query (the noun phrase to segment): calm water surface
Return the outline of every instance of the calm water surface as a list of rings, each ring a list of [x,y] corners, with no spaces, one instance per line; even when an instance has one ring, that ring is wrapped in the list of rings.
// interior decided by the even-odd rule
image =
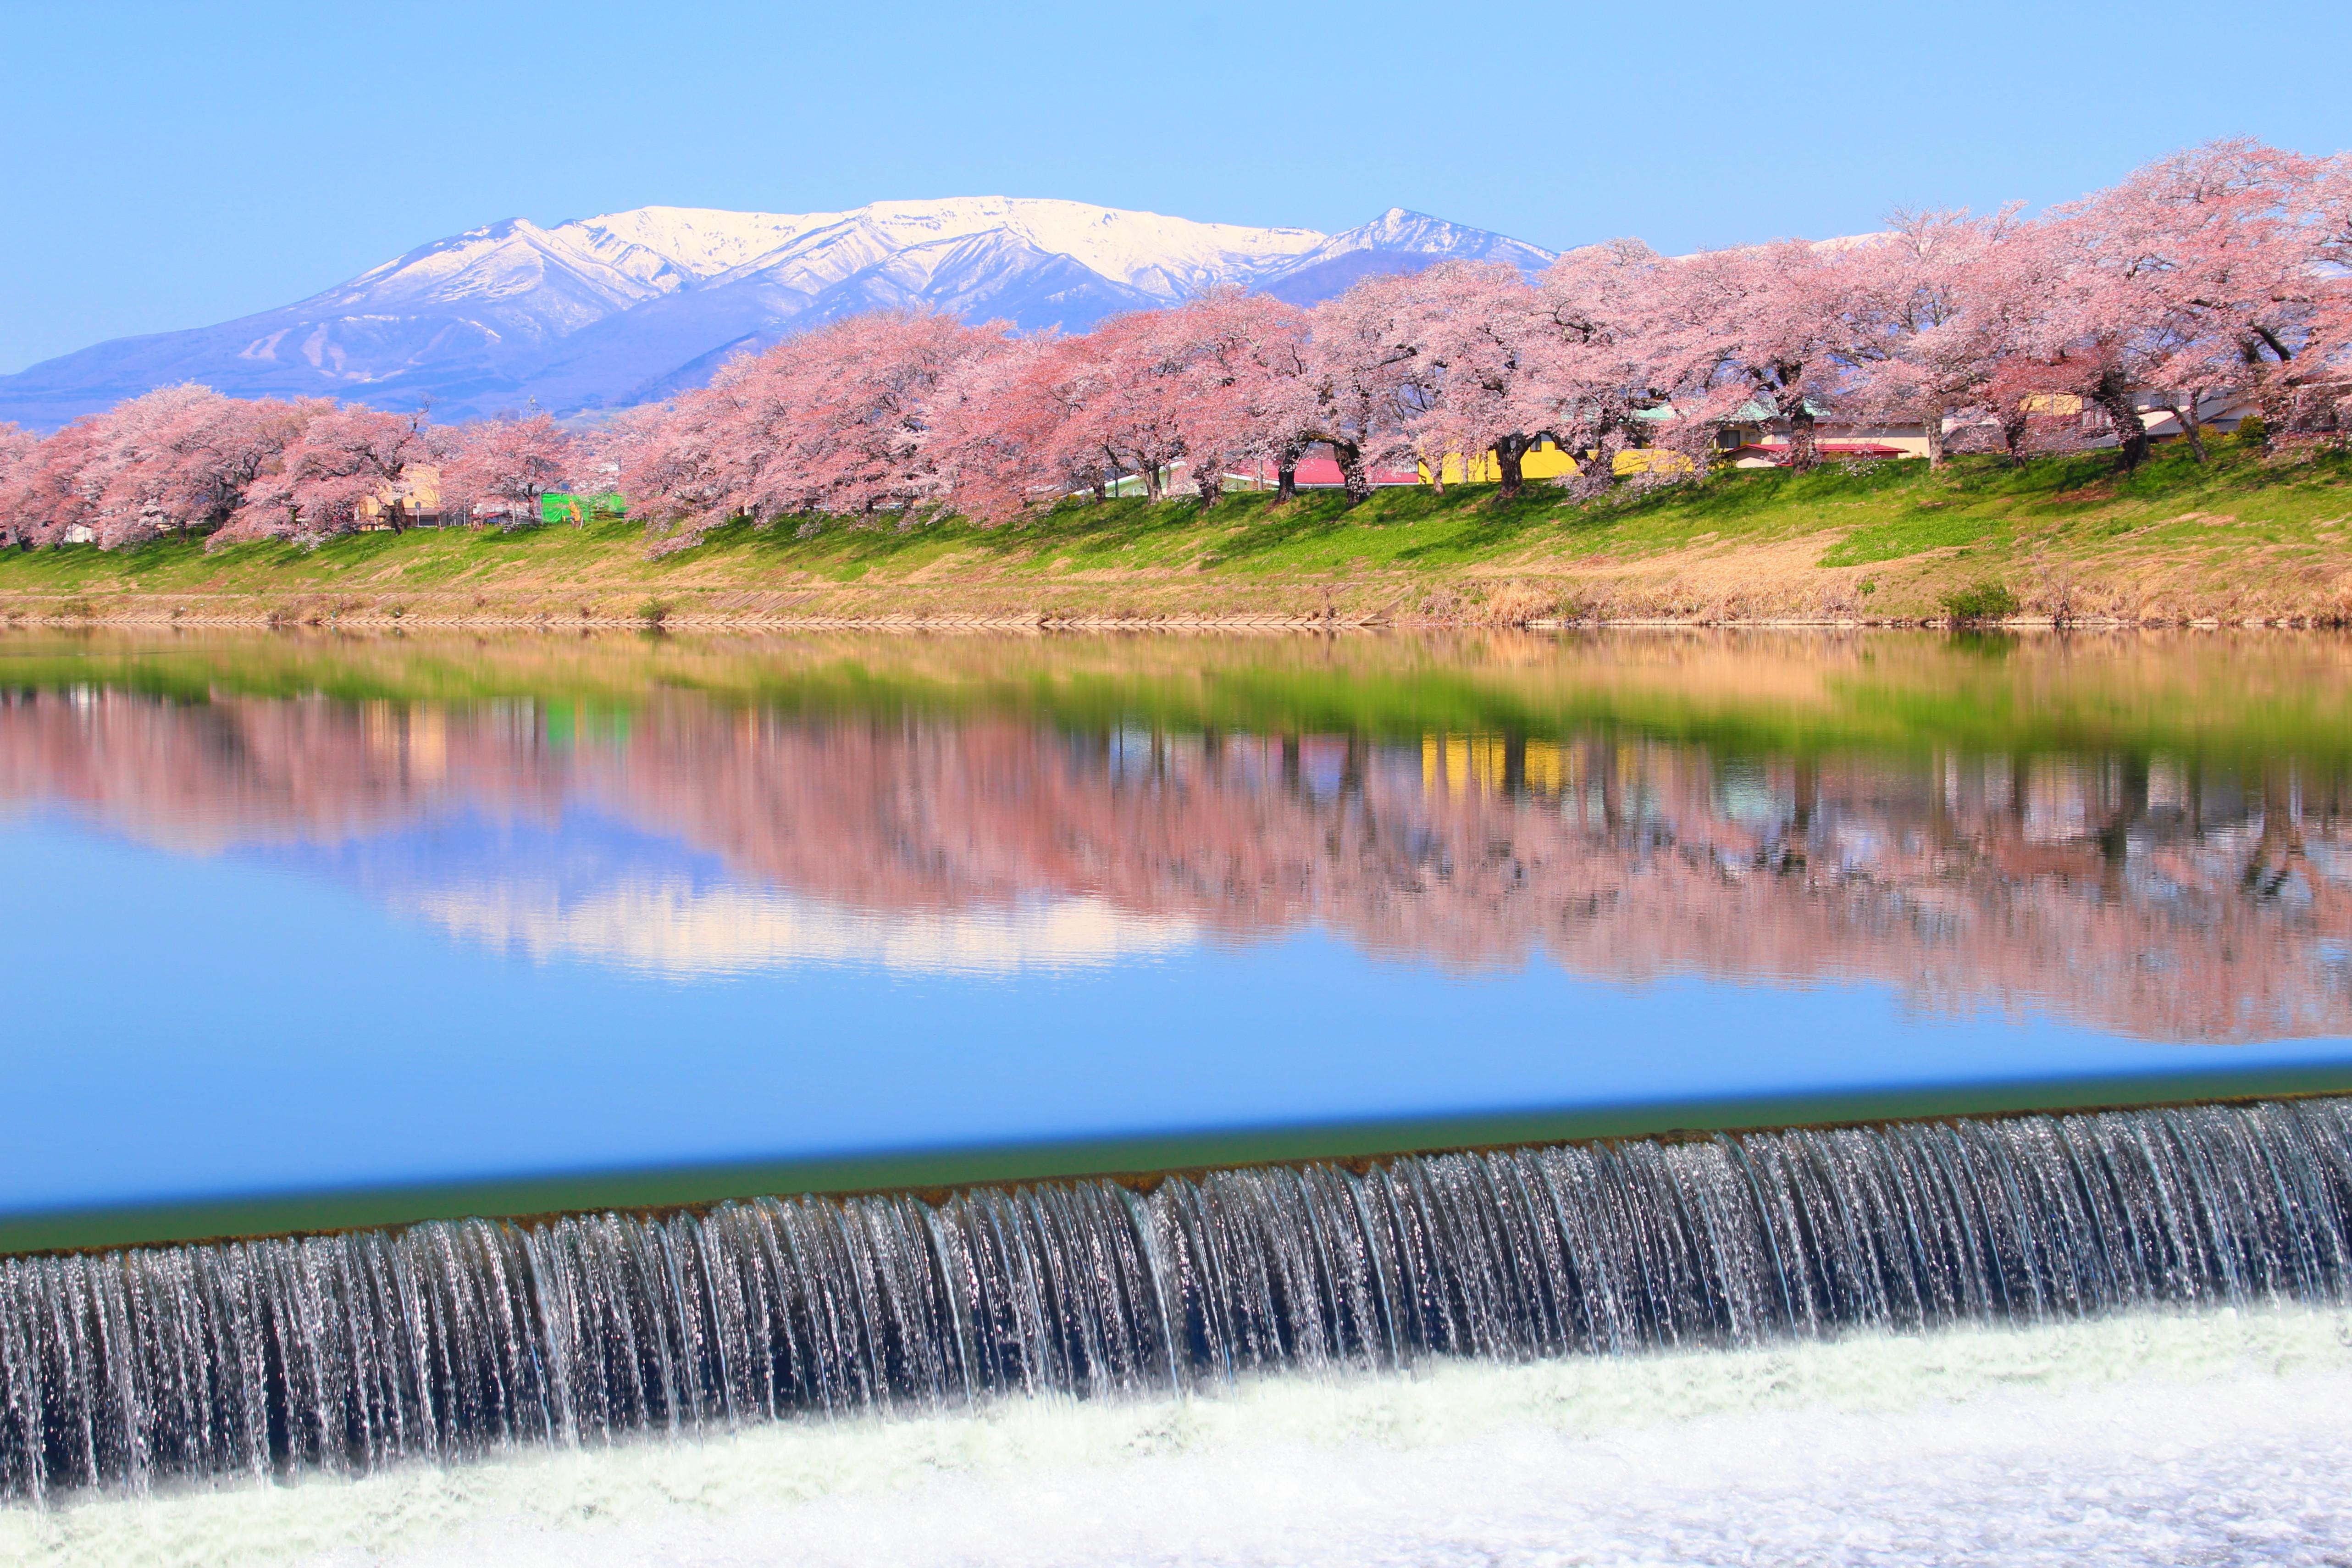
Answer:
[[[2352,1089],[2352,646],[2329,638],[1638,635],[1412,640],[340,640],[320,637],[13,637],[0,642],[0,935],[11,955],[0,1058],[13,1115],[0,1159],[0,1247],[71,1245],[306,1226],[1296,1158],[1612,1132]]]

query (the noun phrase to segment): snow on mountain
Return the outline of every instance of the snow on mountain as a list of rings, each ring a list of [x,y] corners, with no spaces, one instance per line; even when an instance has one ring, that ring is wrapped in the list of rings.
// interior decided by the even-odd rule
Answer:
[[[1538,269],[1557,258],[1554,253],[1504,237],[1401,208],[1392,208],[1369,223],[1331,237],[1298,258],[1300,270],[1349,253],[1394,252],[1422,255],[1435,260],[1507,261],[1524,269]]]
[[[1556,254],[1510,238],[1400,208],[1392,208],[1370,222],[1328,238],[1264,286],[1267,293],[1303,305],[1335,295],[1365,276],[1415,270],[1446,260],[1504,261],[1531,272],[1549,265]]]
[[[383,264],[304,303],[307,308],[358,310],[468,300],[497,301],[541,295],[551,309],[559,299],[592,318],[691,284],[694,276],[655,250],[573,224],[549,230],[520,218],[436,242]]]
[[[782,248],[802,235],[837,220],[841,215],[772,215],[720,210],[653,206],[559,225],[559,231],[578,231],[593,244],[640,247],[663,258],[695,279],[706,279]]]
[[[1111,314],[1174,302],[1221,284],[1241,284],[1302,303],[1330,296],[1366,273],[1414,269],[1445,258],[1500,259],[1530,270],[1550,261],[1549,251],[1399,208],[1345,234],[1214,224],[1054,199],[966,197],[877,204],[839,214],[779,215],[655,206],[542,226],[518,218],[429,243],[299,303],[215,326],[105,342],[0,379],[0,416],[44,429],[158,385],[193,379],[238,395],[331,395],[400,408],[430,400],[443,417],[467,417],[531,402],[561,414],[627,405],[701,384],[732,353],[848,314],[886,306],[926,306],[975,320],[1080,330]]]

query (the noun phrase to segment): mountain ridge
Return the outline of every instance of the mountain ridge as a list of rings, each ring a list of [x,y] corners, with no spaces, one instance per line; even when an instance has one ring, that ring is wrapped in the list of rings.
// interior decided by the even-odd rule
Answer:
[[[1229,283],[1309,304],[1372,272],[1412,270],[1449,258],[1504,260],[1530,271],[1550,262],[1551,251],[1399,207],[1342,233],[1216,224],[1047,198],[982,196],[880,202],[844,212],[791,215],[654,205],[546,226],[515,217],[431,241],[291,304],[204,327],[112,340],[0,377],[0,417],[45,430],[158,386],[193,380],[239,396],[329,395],[403,409],[430,403],[444,417],[472,417],[530,404],[565,416],[622,407],[699,385],[728,356],[864,310],[913,306],[943,309],[970,321],[1002,318],[1020,328],[1084,329],[1114,313],[1166,305]]]

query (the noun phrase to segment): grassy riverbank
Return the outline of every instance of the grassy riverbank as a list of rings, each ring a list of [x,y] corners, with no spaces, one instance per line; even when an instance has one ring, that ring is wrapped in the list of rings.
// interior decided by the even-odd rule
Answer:
[[[23,620],[236,621],[348,625],[665,620],[709,626],[787,621],[1179,623],[1200,620],[1507,621],[1585,618],[1916,620],[1947,616],[1956,603],[2017,616],[2167,622],[2297,618],[2335,623],[2352,614],[2352,460],[2340,454],[2280,461],[2221,440],[2205,465],[2173,448],[2126,477],[2105,453],[2041,459],[2019,468],[1979,458],[1938,473],[1916,461],[1794,476],[1766,469],[1582,504],[1542,485],[1507,503],[1487,486],[1387,490],[1351,512],[1328,493],[1277,506],[1265,495],[1235,495],[1205,510],[1196,501],[1073,503],[1020,527],[985,529],[959,521],[717,531],[697,547],[649,559],[643,530],[625,522],[525,531],[380,532],[339,539],[313,550],[270,542],[205,552],[197,542],[167,541],[116,553],[87,546],[0,555],[0,616]]]

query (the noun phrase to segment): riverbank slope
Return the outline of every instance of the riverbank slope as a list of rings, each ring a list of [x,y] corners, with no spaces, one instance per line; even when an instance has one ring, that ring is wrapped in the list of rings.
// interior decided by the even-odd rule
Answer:
[[[1591,620],[1912,622],[1952,616],[2173,624],[2265,620],[2337,625],[2352,615],[2352,458],[2339,452],[2279,458],[2220,440],[2205,464],[2174,447],[2126,476],[2103,453],[2037,459],[2018,468],[1991,458],[1962,459],[1941,472],[1912,461],[1795,475],[1759,469],[1584,502],[1540,484],[1507,502],[1486,486],[1386,489],[1352,511],[1328,492],[1276,506],[1269,494],[1235,494],[1205,510],[1194,500],[1068,504],[1020,526],[984,528],[956,519],[720,528],[692,547],[653,555],[642,527],[624,521],[520,531],[372,531],[308,548],[273,542],[206,552],[199,541],[168,540],[110,553],[88,545],[0,554],[0,617],[14,621],[315,625],[610,624],[1139,625],[1507,623]]]

